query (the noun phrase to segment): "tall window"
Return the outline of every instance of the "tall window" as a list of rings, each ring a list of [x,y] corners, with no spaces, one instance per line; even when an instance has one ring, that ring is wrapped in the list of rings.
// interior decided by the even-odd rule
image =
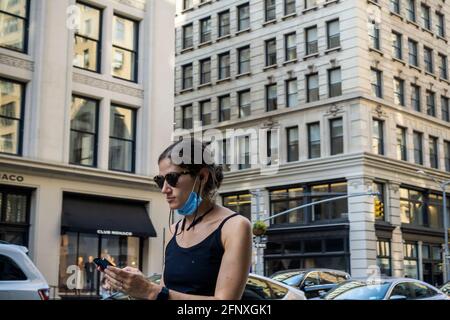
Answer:
[[[342,88],[341,73],[341,69],[340,67],[328,70],[329,93],[330,98],[342,95]]]
[[[16,155],[21,155],[22,151],[23,125],[24,85],[10,80],[0,78],[0,153]]]
[[[208,58],[200,61],[200,84],[206,84],[211,82],[211,60],[212,59]]]
[[[24,0],[6,1],[0,1],[0,46],[9,49],[25,53],[27,52],[29,16],[29,0]]]
[[[439,36],[444,38],[446,35],[445,29],[446,25],[445,22],[445,18],[444,14],[440,13],[441,12],[436,12],[437,22],[436,26],[437,28],[437,32]]]
[[[110,116],[110,129],[109,152],[109,166],[110,170],[113,170],[129,172],[134,172],[135,168],[135,146],[136,134],[135,130],[136,116],[136,111],[132,109],[118,106],[112,106]]]
[[[318,3],[317,5],[317,0],[304,0],[305,5],[305,9],[311,9],[309,8],[317,7]]]
[[[113,54],[112,75],[115,77],[135,82],[137,81],[138,45],[138,23],[132,20],[116,15],[114,15],[113,22],[113,27],[114,31],[113,38]]]
[[[401,222],[407,224],[420,225],[424,225],[424,210],[425,199],[423,192],[417,190],[405,188],[401,187],[400,190],[400,206]]]
[[[298,92],[297,83],[297,79],[290,79],[285,82],[286,86],[286,107],[291,108],[289,107],[294,107],[298,106],[298,98],[297,96]]]
[[[430,73],[434,73],[433,54],[433,50],[429,48],[425,47],[424,48],[424,58],[425,70]]]
[[[377,154],[384,155],[384,132],[383,134],[384,128],[384,122],[380,120],[376,119],[373,119],[372,141],[372,151]]]
[[[318,158],[320,158],[321,154],[321,147],[320,142],[321,144],[320,133],[320,124],[321,123],[318,122],[314,123],[308,124],[308,155],[309,159]]]
[[[266,66],[269,66],[274,65],[277,63],[276,44],[276,39],[265,40],[265,50],[266,62]]]
[[[277,84],[266,85],[266,111],[272,111],[277,109]]]
[[[230,165],[235,162],[234,161],[232,157],[232,153],[234,152],[234,146],[232,149],[231,140],[229,139],[223,139],[223,140],[219,142],[219,157],[218,161],[222,166],[224,171],[230,171]],[[233,139],[233,146],[235,145]]]
[[[201,19],[200,22],[200,43],[203,43],[211,41],[211,17],[206,17],[208,18]]]
[[[284,15],[286,16],[292,14],[294,14],[296,11],[295,7],[296,3],[296,0],[284,0]]]
[[[245,91],[240,91],[238,94],[239,114],[240,119],[241,118],[246,117],[251,115],[251,94],[250,90],[243,90]]]
[[[409,20],[413,22],[416,22],[417,18],[416,5],[416,0],[407,0],[407,5],[406,7],[408,21]]]
[[[372,91],[375,96],[379,98],[381,98],[383,97],[382,86],[382,72],[379,70],[372,68],[371,71],[371,81]]]
[[[400,14],[400,0],[390,0],[390,10],[395,13]]]
[[[308,28],[305,30],[306,36],[306,55],[309,55],[318,53],[318,41],[317,26],[313,26],[313,27]]]
[[[288,153],[287,156],[287,162],[298,161],[299,157],[299,143],[298,138],[299,140],[298,133],[298,127],[296,126],[294,127],[286,128],[287,144]]]
[[[74,42],[73,65],[76,67],[96,72],[100,72],[100,62],[101,40],[101,26],[102,12],[97,8],[80,3],[76,3],[80,13],[80,23],[75,33]]]
[[[414,162],[417,164],[423,165],[423,134],[419,132],[415,131],[413,133],[414,153]]]
[[[421,6],[421,12],[422,24],[423,28],[430,30],[431,30],[431,22],[430,7],[422,3]]]
[[[430,165],[431,167],[437,169],[439,165],[438,156],[438,139],[437,137],[429,136],[429,147]]]
[[[276,1],[274,0],[265,0],[265,21],[269,21],[277,19],[276,18]]]
[[[440,54],[439,55],[439,75],[441,79],[449,80],[448,79],[448,59],[446,55]]]
[[[223,37],[230,34],[230,11],[228,10],[221,12],[218,15],[218,19],[219,23],[218,32],[219,37]]]
[[[380,29],[378,23],[377,23],[374,21],[370,21],[369,24],[369,36],[371,40],[370,43],[371,47],[375,49],[380,50]]]
[[[397,159],[405,161],[407,161],[407,154],[406,135],[406,129],[402,127],[397,127],[396,130],[397,150]]]
[[[331,155],[335,155],[340,154],[344,152],[343,130],[343,123],[342,118],[338,118],[330,120],[330,145]]]
[[[435,95],[435,93],[429,90],[427,90],[426,93],[426,94],[427,114],[431,116],[436,116]]]
[[[30,208],[31,192],[26,189],[3,186],[0,189],[0,202],[3,206],[0,206],[0,241],[5,241],[9,243],[24,246],[28,246],[30,223]],[[2,265],[2,273],[0,273],[0,279],[5,280],[5,276],[11,275],[15,271],[7,267],[1,259],[4,255],[0,255],[0,265]],[[18,273],[15,273],[15,276],[21,276],[22,272]],[[2,285],[7,284],[3,281],[2,281]]]
[[[415,41],[411,39],[408,40],[409,54],[409,64],[417,67],[419,66],[418,49],[418,43]]]
[[[220,54],[218,57],[218,65],[219,63],[218,70],[218,79],[220,80],[225,79],[230,77],[230,53],[228,52],[227,52]]]
[[[184,65],[182,68],[182,89],[189,89],[193,87],[193,67],[191,62],[190,64]]]
[[[319,82],[319,77],[317,73],[313,73],[315,74],[310,74],[306,76],[307,88],[307,102],[311,102],[318,101],[319,99],[319,85],[318,80]]]
[[[377,240],[377,265],[380,269],[380,273],[383,275],[387,276],[391,276],[392,272],[391,259],[391,248],[390,241],[388,240]]]
[[[237,212],[245,217],[251,221],[251,201],[252,195],[249,193],[237,193],[233,194],[227,194],[227,195],[223,197],[223,206],[235,212]]]
[[[421,89],[419,86],[412,84],[411,87],[411,105],[413,109],[414,110],[420,112],[421,110]]]
[[[193,0],[183,0],[183,10],[185,10],[189,9],[193,7]]]
[[[441,112],[442,120],[449,122],[450,122],[450,109],[449,98],[444,96],[441,96]]]
[[[97,157],[98,127],[98,101],[87,98],[72,96],[71,117],[70,148],[70,163],[80,165],[94,167],[97,165]]]
[[[445,165],[445,169],[448,173],[450,170],[450,141],[444,141],[444,149]]]
[[[327,23],[327,39],[328,49],[332,49],[340,46],[340,34],[339,19],[328,22]]]
[[[284,41],[285,43],[285,61],[295,60],[297,57],[296,37],[296,32],[285,35]]]
[[[242,74],[249,73],[250,71],[250,46],[244,46],[246,47],[239,48],[238,51],[238,59],[239,63],[238,66],[238,74]]]
[[[182,107],[182,115],[183,125],[182,123],[183,129],[192,129],[193,125],[193,109],[192,105],[187,105]]]
[[[228,95],[223,96],[219,97],[219,122],[226,121],[231,119],[231,115],[230,96]]]
[[[240,5],[237,9],[238,17],[238,31],[240,31],[245,30],[250,28],[250,14],[249,3],[245,3],[247,4]]]
[[[274,165],[279,163],[279,153],[278,149],[279,143],[279,136],[278,138],[279,130],[277,129],[269,129],[267,132],[267,156],[268,158],[267,165]]]
[[[200,120],[203,126],[210,125],[211,123],[211,100],[204,100],[206,101],[201,101],[199,105],[200,107]]]
[[[394,79],[394,103],[398,105],[404,106],[405,105],[404,88],[404,80],[396,77]]]
[[[404,276],[410,278],[417,279],[419,278],[418,263],[417,247],[417,243],[413,242],[408,242],[403,245],[404,249]]]
[[[400,60],[403,59],[402,46],[402,35],[396,32],[392,32],[392,39],[393,51],[393,55],[395,58]]]
[[[251,168],[250,141],[250,137],[248,136],[238,137],[239,147],[239,168],[240,170],[244,169]]]
[[[193,47],[193,25],[191,22],[190,24],[183,26],[183,46],[182,44],[183,49],[185,49]]]

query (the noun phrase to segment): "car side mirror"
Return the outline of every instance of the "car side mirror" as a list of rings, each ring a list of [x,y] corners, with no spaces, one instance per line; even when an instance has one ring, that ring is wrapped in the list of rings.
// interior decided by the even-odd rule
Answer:
[[[402,295],[394,295],[390,297],[389,300],[407,300],[407,297]]]

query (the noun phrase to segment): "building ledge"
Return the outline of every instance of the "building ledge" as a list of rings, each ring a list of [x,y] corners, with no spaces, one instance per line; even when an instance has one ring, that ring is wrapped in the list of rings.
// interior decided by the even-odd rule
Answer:
[[[297,16],[297,13],[293,12],[295,13],[292,13],[288,15],[286,15],[280,18],[283,20],[283,21],[288,19],[293,18]]]

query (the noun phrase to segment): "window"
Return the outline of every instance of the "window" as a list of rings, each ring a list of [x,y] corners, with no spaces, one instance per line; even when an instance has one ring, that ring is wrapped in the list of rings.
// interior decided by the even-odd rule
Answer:
[[[0,46],[9,49],[25,53],[27,52],[29,17],[29,0],[17,0],[15,1],[2,1],[0,4]]]
[[[341,199],[328,203],[323,203],[312,206],[311,211],[311,221],[319,221],[341,219],[346,217],[348,210],[347,205],[348,199]],[[320,184],[311,186],[311,202],[314,202],[341,195],[347,195],[347,186],[346,182],[337,182],[330,184]],[[328,195],[329,193],[333,193],[333,195]]]
[[[192,48],[193,46],[193,25],[191,22],[190,24],[183,26],[183,49]]]
[[[246,47],[239,48],[238,51],[238,59],[239,63],[238,66],[238,74],[242,74],[249,73],[250,71],[250,46],[244,46]]]
[[[384,136],[383,132],[384,122],[380,120],[374,119],[373,118],[372,137],[372,152],[373,152],[380,155],[384,155]]]
[[[369,24],[369,31],[370,43],[371,47],[375,49],[380,50],[380,29],[378,23],[377,23],[374,21],[370,21]]]
[[[277,64],[276,44],[276,39],[265,40],[265,50],[266,62],[266,66],[271,66]]]
[[[433,56],[433,50],[429,48],[425,47],[424,48],[424,56],[425,70],[430,73],[434,73]]]
[[[320,142],[321,144],[320,133],[320,123],[318,122],[316,123],[312,123],[307,125],[308,129],[308,155],[309,159],[320,158],[321,154],[321,147]]]
[[[371,80],[372,91],[375,96],[379,98],[381,98],[383,97],[382,86],[382,73],[380,70],[374,69],[372,67],[371,71],[372,75]]]
[[[219,68],[218,69],[218,78],[219,80],[226,79],[230,77],[230,53],[228,52],[227,52],[220,54],[218,57]]]
[[[78,30],[76,28],[74,39],[73,65],[76,67],[96,72],[100,72],[100,62],[101,40],[101,28],[102,12],[97,8],[80,3],[75,4],[78,8],[80,13]]]
[[[404,276],[410,278],[417,279],[419,278],[418,273],[418,266],[417,243],[413,242],[406,242],[408,243],[404,243],[403,247],[404,255]]]
[[[224,96],[219,97],[219,122],[230,120],[231,116],[230,96],[228,95]]]
[[[380,271],[381,275],[390,276],[391,276],[392,272],[391,261],[391,248],[390,241],[388,240],[378,240],[377,243],[377,265],[380,269]]]
[[[284,36],[285,40],[285,61],[289,61],[297,59],[296,37],[296,32],[292,33],[291,33]]]
[[[297,96],[298,92],[297,83],[297,79],[290,79],[285,82],[286,86],[286,107],[291,108],[289,107],[294,107],[298,106],[298,98]]]
[[[276,84],[266,85],[266,110],[267,112],[272,111],[277,109],[277,86]]]
[[[315,7],[317,7],[317,0],[306,0],[304,1],[305,3],[305,9],[309,9]]]
[[[184,65],[182,68],[182,89],[189,89],[193,87],[193,67],[191,62],[190,64]]]
[[[424,202],[424,194],[420,191],[415,190],[402,187],[400,190],[400,204],[401,222],[407,224],[424,225],[424,215],[425,209]]]
[[[250,155],[250,137],[248,136],[243,136],[245,137],[240,137],[238,138],[239,144],[239,170],[250,168],[251,168]]]
[[[405,105],[404,86],[404,80],[399,78],[394,78],[394,103],[397,105],[403,106]]]
[[[30,221],[30,204],[31,194],[29,190],[3,186],[0,189],[0,214],[0,241],[6,241],[10,243],[29,247],[28,244]],[[2,274],[0,266],[0,279]]]
[[[423,134],[419,132],[415,131],[413,133],[414,153],[414,162],[417,164],[423,165],[423,146],[422,142],[423,138]]]
[[[390,0],[390,10],[395,13],[398,14],[400,14],[400,0]]]
[[[417,16],[416,9],[416,5],[415,0],[407,0],[407,5],[406,9],[407,13],[407,17],[409,21],[416,22]]]
[[[444,96],[441,96],[441,110],[442,120],[449,122],[450,122],[450,113],[449,106],[450,106],[449,102],[449,98]]]
[[[70,163],[73,164],[94,167],[97,165],[97,152],[96,152],[98,140],[98,101],[87,98],[72,96],[71,117],[70,148]]]
[[[296,10],[295,5],[296,7],[296,0],[284,0],[284,15],[286,16],[292,14],[294,14]]]
[[[421,89],[419,86],[412,84],[411,87],[411,105],[413,109],[414,110],[420,112],[421,110]]]
[[[342,95],[342,91],[341,72],[341,68],[336,68],[328,70],[329,93],[330,98]]]
[[[113,22],[113,27],[116,32],[114,32],[113,41],[113,55],[114,59],[112,69],[112,75],[115,77],[126,80],[135,82],[137,81],[138,45],[138,23],[132,20],[116,15],[114,15]]]
[[[397,159],[405,161],[407,161],[407,154],[406,135],[406,129],[402,127],[397,127],[396,129],[397,149]]]
[[[193,0],[183,0],[183,10],[187,10],[188,9],[193,8]]]
[[[296,207],[302,205],[304,201],[303,192],[303,188],[297,187],[292,187],[287,189],[278,189],[270,190],[269,196],[270,198],[270,205],[271,215],[284,211],[290,208]],[[305,212],[304,208],[299,210],[296,210],[286,215],[282,215],[273,219],[271,222],[272,224],[295,223],[305,223]]]
[[[443,38],[446,36],[445,27],[446,26],[445,22],[445,18],[444,14],[440,13],[441,12],[436,12],[437,20],[437,26],[436,24],[438,35]]]
[[[200,61],[200,84],[206,84],[211,82],[211,59],[209,58],[205,59]]]
[[[317,27],[315,26],[313,27],[308,28],[305,30],[306,36],[306,55],[310,55],[318,53],[318,40]]]
[[[294,127],[286,128],[287,144],[288,153],[287,156],[287,162],[299,161],[299,143],[298,138],[299,140],[298,133],[298,126]]]
[[[200,43],[203,43],[211,41],[211,18],[209,17],[205,18],[200,20]]]
[[[343,123],[342,118],[338,118],[330,120],[330,135],[331,137],[330,141],[331,147],[330,145],[331,155],[335,155],[343,153],[344,149],[343,134]]]
[[[393,54],[394,58],[401,60],[403,59],[402,48],[402,35],[396,32],[392,32],[392,36]]]
[[[449,80],[448,79],[448,60],[446,55],[440,54],[439,55],[439,62],[440,60],[439,67],[439,75],[441,79]]]
[[[21,155],[22,151],[24,108],[24,85],[10,80],[0,78],[0,153],[15,155]]]
[[[240,193],[238,194],[228,194],[225,196],[223,196],[223,203],[224,207],[225,207],[244,216],[248,219],[251,220],[251,201],[252,195],[249,193]]]
[[[268,21],[275,20],[276,18],[276,1],[274,0],[265,0],[265,19],[266,23]]]
[[[426,93],[426,94],[427,114],[431,116],[436,116],[435,99],[435,93],[429,90],[427,90]]]
[[[318,73],[314,73],[306,76],[307,88],[307,102],[311,102],[318,101],[319,99],[319,82],[318,84],[319,78]]]
[[[278,129],[268,129],[267,134],[267,155],[268,159],[267,161],[267,165],[275,165],[279,163],[279,152],[278,154],[279,139],[278,135],[279,131]]]
[[[431,22],[430,7],[422,3],[421,6],[421,12],[422,24],[423,28],[428,29],[426,30],[431,30]]]
[[[373,198],[376,200],[380,201],[384,208],[385,209],[386,209],[385,196],[385,185],[382,183],[375,181],[374,180],[372,187],[373,192],[376,192],[380,194],[378,195],[377,195]],[[385,213],[383,209],[383,215],[377,215],[376,214],[375,219],[381,221],[385,220]]]
[[[251,112],[251,97],[250,90],[246,90],[238,93],[239,114],[240,119],[241,118],[245,117],[250,116]]]
[[[409,54],[409,64],[413,66],[419,67],[418,48],[418,43],[415,41],[410,39],[408,40]]]
[[[219,24],[218,32],[219,38],[230,34],[230,13],[229,9],[218,14],[218,18]]]
[[[132,109],[113,105],[111,108],[110,119],[109,163],[109,169],[112,170],[128,172],[134,172],[135,168],[135,151],[136,131],[135,127],[136,119],[136,111]]]
[[[334,21],[327,22],[327,39],[328,49],[331,49],[336,48],[340,46],[340,35],[339,20],[332,20]]]
[[[233,163],[231,155],[234,151],[234,147],[232,150],[231,142],[230,139],[222,139],[224,140],[220,141],[219,148],[219,153],[220,153],[218,162],[222,165],[224,171],[230,171],[230,165]]]
[[[450,170],[450,141],[444,141],[444,149],[445,165],[445,169],[448,173]]]
[[[439,165],[438,160],[438,138],[430,136],[429,137],[429,150],[430,162],[430,166],[433,168],[438,169]]]
[[[0,283],[4,281],[23,281],[28,280],[26,276],[17,264],[10,258],[4,255],[0,255]],[[8,284],[5,285],[8,286]]]
[[[200,109],[200,119],[201,123],[203,126],[210,125],[211,123],[211,100],[204,100],[206,101],[202,101],[199,103]]]
[[[247,3],[240,6],[239,5],[237,9],[238,15],[238,31],[242,31],[250,28],[250,18],[249,3]]]
[[[182,113],[183,125],[182,123],[183,129],[192,129],[193,125],[193,109],[192,105],[187,105],[182,107]]]

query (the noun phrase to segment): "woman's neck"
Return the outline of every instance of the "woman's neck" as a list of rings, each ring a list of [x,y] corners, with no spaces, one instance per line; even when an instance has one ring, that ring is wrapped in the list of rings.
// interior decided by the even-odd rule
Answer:
[[[205,200],[203,200],[198,209],[197,214],[194,213],[194,214],[186,216],[185,218],[187,225],[190,225],[194,220],[194,219],[198,218],[204,214],[206,212],[214,205],[211,201]]]

